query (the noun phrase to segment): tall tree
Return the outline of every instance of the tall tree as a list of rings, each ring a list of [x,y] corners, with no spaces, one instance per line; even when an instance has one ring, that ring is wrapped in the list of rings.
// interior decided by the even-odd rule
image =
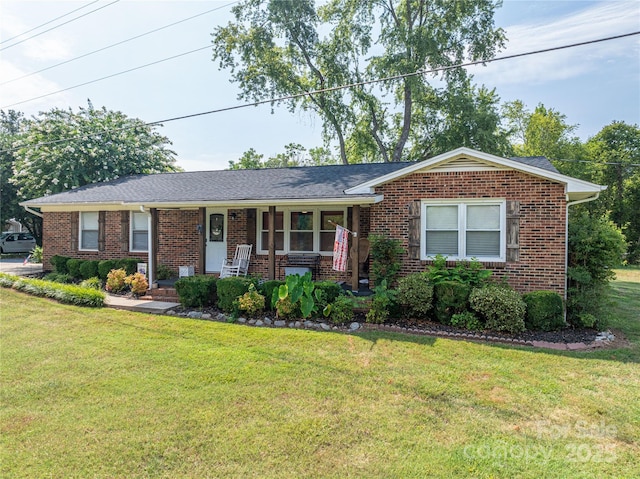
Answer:
[[[494,27],[493,14],[499,3],[489,0],[464,0],[453,2],[430,0],[380,0],[375,2],[356,0],[331,0],[317,9],[313,0],[246,0],[233,8],[235,21],[214,31],[214,55],[221,67],[230,69],[233,80],[241,86],[241,98],[257,100],[282,97],[291,111],[312,109],[321,117],[326,140],[337,139],[342,162],[347,164],[347,151],[367,160],[399,161],[405,158],[406,147],[419,137],[413,133],[416,113],[436,106],[437,90],[430,82],[448,81],[466,74],[456,65],[464,61],[492,58],[505,41],[503,30]],[[313,92],[352,83],[387,78],[385,82],[317,93]],[[417,74],[417,72],[442,67],[452,68],[440,74]]]
[[[640,128],[636,125],[630,125],[623,122],[614,122],[605,127],[587,142],[587,147],[594,162],[593,180],[598,183],[608,185],[608,189],[601,194],[600,211],[608,211],[612,221],[623,230],[629,244],[628,252],[631,260],[637,262],[640,258]]]
[[[22,132],[12,146],[14,151],[13,177],[9,180],[16,188],[15,203],[68,190],[92,183],[106,181],[133,174],[146,174],[180,170],[175,165],[174,152],[168,149],[169,140],[155,131],[156,127],[147,125],[141,120],[130,118],[120,112],[109,111],[105,108],[94,109],[90,104],[88,108],[80,108],[77,113],[71,110],[53,109],[21,124]]]

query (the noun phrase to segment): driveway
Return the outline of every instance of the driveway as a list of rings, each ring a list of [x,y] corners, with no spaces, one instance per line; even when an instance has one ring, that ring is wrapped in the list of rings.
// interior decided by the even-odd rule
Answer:
[[[39,273],[43,271],[43,267],[41,263],[28,263],[24,264],[24,259],[16,258],[7,259],[3,258],[4,259],[0,259],[0,272],[2,272],[17,275],[23,275]]]

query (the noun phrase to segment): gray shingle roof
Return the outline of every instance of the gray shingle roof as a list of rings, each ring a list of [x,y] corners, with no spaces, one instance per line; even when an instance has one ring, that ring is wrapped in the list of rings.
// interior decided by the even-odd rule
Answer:
[[[547,158],[543,156],[531,156],[529,157],[511,157],[510,159],[527,165],[539,168],[556,173],[560,173]]]
[[[344,190],[397,171],[413,163],[399,162],[395,163],[385,163],[247,170],[230,170],[172,173],[128,176],[108,182],[88,185],[69,191],[24,202],[25,205],[49,205],[79,203],[171,203],[248,201],[341,198],[353,198],[355,195],[345,195]],[[557,171],[546,158],[542,157],[511,158],[517,162],[555,172]]]

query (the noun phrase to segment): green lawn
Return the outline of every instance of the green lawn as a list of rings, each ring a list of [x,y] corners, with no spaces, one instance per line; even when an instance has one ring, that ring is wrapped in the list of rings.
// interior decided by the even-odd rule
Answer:
[[[52,478],[358,477],[403,478],[446,477],[509,478],[640,477],[640,269],[621,271],[614,285],[614,328],[623,330],[632,341],[632,348],[580,353],[557,352],[383,333],[352,335],[295,330],[265,329],[180,318],[66,306],[8,290],[0,290],[1,376],[0,477]]]

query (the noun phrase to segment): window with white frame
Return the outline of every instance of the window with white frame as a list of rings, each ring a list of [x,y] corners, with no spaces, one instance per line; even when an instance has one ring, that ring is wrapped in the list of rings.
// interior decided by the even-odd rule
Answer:
[[[299,253],[332,253],[335,237],[335,224],[345,225],[346,213],[345,209],[324,210],[319,208],[302,209],[298,208],[283,209],[276,212],[276,221],[275,234],[276,250],[280,253],[294,252]],[[258,226],[260,233],[258,251],[265,255],[268,250],[268,221],[269,215],[268,211],[263,211],[258,217],[260,222]]]
[[[505,200],[474,200],[458,201],[444,200],[442,201],[423,201],[422,218],[422,229],[423,233],[421,243],[422,259],[429,259],[439,254],[452,259],[469,259],[474,258],[485,261],[504,261],[506,252],[505,243],[505,227],[506,223]]]
[[[80,224],[80,250],[98,251],[99,222],[98,212],[80,212],[79,218]]]
[[[148,252],[148,222],[149,216],[147,213],[137,212],[131,212],[130,223],[130,250],[133,252]]]

